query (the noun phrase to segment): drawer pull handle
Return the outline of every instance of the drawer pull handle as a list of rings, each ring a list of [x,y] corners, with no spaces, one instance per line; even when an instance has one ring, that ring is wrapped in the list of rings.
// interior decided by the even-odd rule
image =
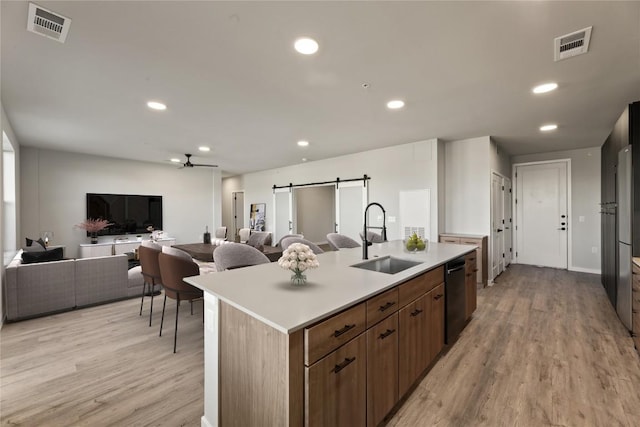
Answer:
[[[342,329],[334,331],[334,337],[338,337],[342,335],[352,329],[355,328],[356,325],[354,324],[350,324],[352,325],[345,325]]]
[[[444,296],[443,294],[439,294],[435,296],[434,295],[434,300],[438,300]]]
[[[471,261],[475,261],[476,259],[474,256],[473,258],[469,258],[470,263]]]
[[[380,334],[379,338],[381,339],[385,339],[386,338],[395,332],[395,329],[387,329],[387,331],[381,334]]]
[[[478,269],[477,268],[473,270],[474,273],[478,272]]]
[[[384,305],[379,307],[379,311],[382,312],[386,311],[388,309],[394,305],[395,305],[395,302],[389,301]]]
[[[413,312],[409,314],[413,317],[414,317],[418,315],[424,311],[420,309],[417,309]]]
[[[333,372],[336,373],[340,372],[343,369],[356,360],[356,358],[354,357],[352,358],[345,358],[345,359],[342,363],[338,364],[335,365]]]

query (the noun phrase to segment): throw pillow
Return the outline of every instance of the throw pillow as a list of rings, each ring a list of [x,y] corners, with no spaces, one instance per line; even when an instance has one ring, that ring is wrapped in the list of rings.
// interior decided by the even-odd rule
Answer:
[[[44,262],[59,261],[63,259],[63,248],[56,248],[44,251],[32,252],[22,252],[22,260],[23,264],[38,263]]]
[[[34,251],[47,250],[45,243],[42,238],[38,238],[40,239],[34,241],[34,240],[29,238],[25,238],[26,242],[26,247],[30,248],[30,251]],[[35,245],[32,244],[35,242],[39,244],[39,246]]]

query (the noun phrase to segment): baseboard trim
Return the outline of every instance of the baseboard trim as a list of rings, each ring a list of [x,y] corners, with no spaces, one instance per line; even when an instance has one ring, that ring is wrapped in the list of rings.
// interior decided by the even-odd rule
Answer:
[[[601,270],[599,269],[593,269],[578,267],[573,266],[568,269],[570,271],[571,271],[587,273],[600,275],[601,274]]]
[[[201,418],[201,427],[213,427],[213,425],[209,423],[205,416],[203,415]]]

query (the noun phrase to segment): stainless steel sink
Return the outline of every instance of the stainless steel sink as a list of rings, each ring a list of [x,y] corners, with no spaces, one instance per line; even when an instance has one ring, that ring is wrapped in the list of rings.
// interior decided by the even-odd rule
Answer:
[[[386,256],[359,263],[351,266],[354,267],[374,271],[390,274],[395,274],[417,265],[421,264],[421,262],[412,261],[394,257],[392,256]]]

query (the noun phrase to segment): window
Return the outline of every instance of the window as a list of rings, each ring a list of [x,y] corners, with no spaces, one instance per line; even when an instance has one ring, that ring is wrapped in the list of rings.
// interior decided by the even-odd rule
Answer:
[[[4,265],[8,264],[15,254],[17,250],[16,238],[17,234],[16,181],[16,158],[13,146],[7,135],[3,131],[2,153],[3,193],[2,237],[3,235],[4,261]]]

